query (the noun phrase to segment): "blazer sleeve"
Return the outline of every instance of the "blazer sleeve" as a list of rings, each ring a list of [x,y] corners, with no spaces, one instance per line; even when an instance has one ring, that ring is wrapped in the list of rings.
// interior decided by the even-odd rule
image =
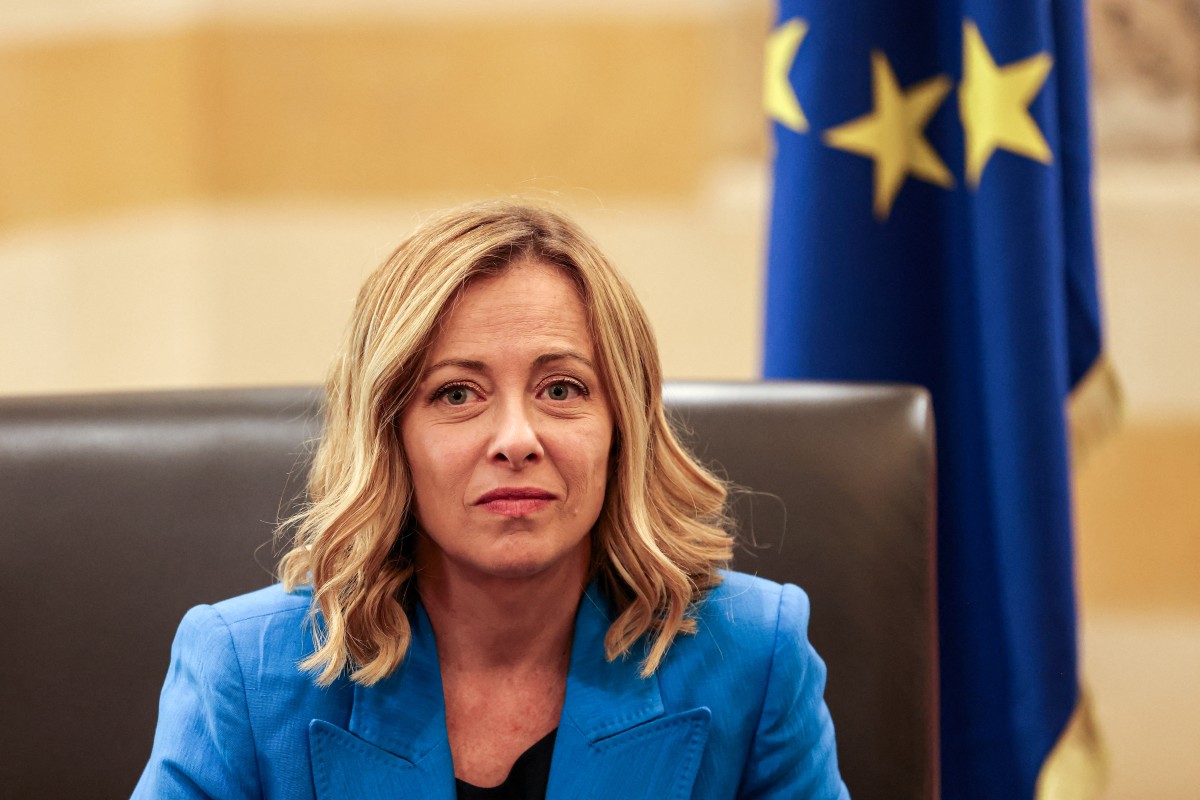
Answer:
[[[261,797],[254,741],[250,725],[244,683],[231,634],[220,614],[209,605],[192,608],[183,618],[172,646],[170,664],[160,699],[158,722],[150,758],[132,796],[139,799],[252,798]]]
[[[833,724],[823,697],[826,673],[825,665],[806,638],[810,607],[807,596],[797,586],[785,585],[781,594],[773,654],[769,668],[763,705],[738,797],[748,799],[801,798],[808,800],[840,800],[849,796],[838,769]]]

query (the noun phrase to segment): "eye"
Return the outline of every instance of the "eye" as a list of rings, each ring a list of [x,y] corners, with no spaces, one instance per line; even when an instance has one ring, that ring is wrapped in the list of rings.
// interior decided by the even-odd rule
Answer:
[[[464,384],[449,384],[437,389],[431,398],[431,402],[441,401],[452,406],[461,406],[479,397],[478,392],[471,386]]]
[[[587,395],[587,390],[582,384],[572,380],[558,379],[544,386],[543,393],[548,399],[560,402],[571,400]]]
[[[469,398],[470,390],[464,387],[454,387],[449,390],[443,395],[448,403],[452,405],[461,405],[467,402]]]

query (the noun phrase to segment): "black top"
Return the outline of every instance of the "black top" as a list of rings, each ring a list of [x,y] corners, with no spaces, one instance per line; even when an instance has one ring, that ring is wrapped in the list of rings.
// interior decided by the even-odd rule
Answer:
[[[457,800],[544,800],[549,777],[551,761],[557,730],[556,728],[532,745],[516,759],[503,783],[494,787],[482,788],[456,779]]]

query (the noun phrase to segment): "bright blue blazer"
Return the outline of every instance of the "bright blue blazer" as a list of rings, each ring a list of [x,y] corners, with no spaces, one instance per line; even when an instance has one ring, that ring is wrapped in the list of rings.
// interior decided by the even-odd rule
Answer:
[[[587,590],[577,614],[565,699],[553,753],[547,796],[551,800],[634,798],[809,798],[820,800],[849,797],[838,772],[833,727],[822,695],[826,668],[806,639],[809,603],[802,590],[735,573],[724,573],[724,581],[696,607],[697,634],[678,637],[658,671],[651,678],[639,678],[637,657],[605,661],[604,639],[613,612],[595,584]],[[213,605],[194,608],[184,617],[173,645],[152,753],[134,793],[134,798],[322,798],[455,800],[455,785],[436,647],[429,620],[418,603],[409,655],[388,679],[366,688],[342,679],[323,689],[295,665],[313,650],[307,590],[288,594],[278,585]]]

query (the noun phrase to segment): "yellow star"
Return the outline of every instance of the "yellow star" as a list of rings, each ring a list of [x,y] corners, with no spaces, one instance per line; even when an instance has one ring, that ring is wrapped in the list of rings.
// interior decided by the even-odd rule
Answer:
[[[997,66],[974,23],[968,20],[964,24],[963,47],[963,78],[959,92],[959,110],[965,132],[967,181],[971,186],[978,187],[983,171],[997,147],[1048,165],[1052,160],[1051,151],[1037,124],[1029,113],[1028,106],[1041,89],[1052,67],[1052,58],[1044,52],[1002,67]]]
[[[764,68],[764,108],[769,118],[773,118],[792,130],[803,133],[808,130],[808,123],[790,82],[789,73],[799,47],[808,29],[807,23],[799,18],[793,18],[771,32],[766,42]]]
[[[826,131],[823,140],[830,146],[869,157],[874,160],[874,210],[877,218],[886,220],[896,195],[908,174],[947,189],[955,185],[951,173],[924,136],[924,128],[952,87],[952,81],[945,75],[939,75],[916,84],[902,91],[885,55],[878,51],[872,51],[873,112]]]

